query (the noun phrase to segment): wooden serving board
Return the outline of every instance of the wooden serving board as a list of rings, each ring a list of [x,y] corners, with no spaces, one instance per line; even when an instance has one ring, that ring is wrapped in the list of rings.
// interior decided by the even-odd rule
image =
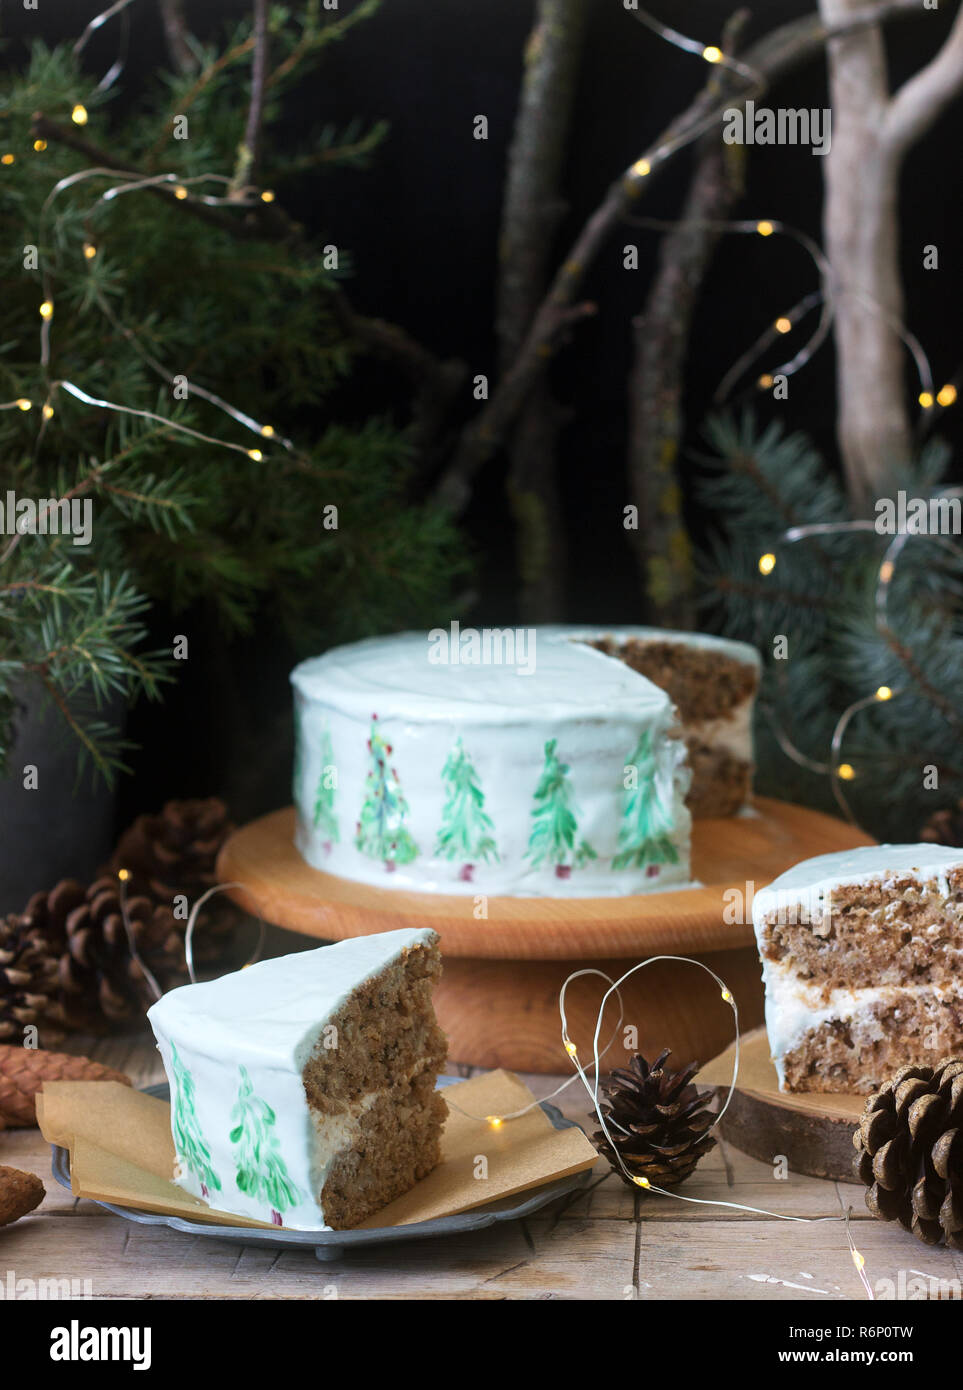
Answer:
[[[738,1002],[742,1028],[754,1028],[763,1018],[761,974],[752,931],[750,893],[802,858],[873,842],[858,830],[823,813],[760,798],[754,815],[696,822],[693,831],[693,874],[704,887],[620,898],[483,898],[411,893],[352,882],[311,868],[294,848],[294,809],[275,812],[237,831],[222,848],[217,869],[220,881],[238,884],[231,895],[268,921],[315,938],[332,940],[428,924],[440,933],[445,970],[434,996],[438,1017],[449,1038],[451,1061],[530,1072],[567,1072],[572,1064],[562,1045],[558,1004],[561,985],[572,972],[593,967],[616,980],[634,963],[658,954],[685,955],[710,967],[724,980]],[[677,1063],[716,1056],[732,1038],[732,1013],[710,975],[693,966],[662,959],[633,975],[622,988],[623,1025],[635,1028],[633,1049],[650,1056],[669,1046]],[[593,975],[577,980],[566,998],[570,1033],[584,1055],[589,1052],[604,981]],[[622,1058],[621,1043],[607,1058],[606,1067]],[[618,1015],[606,1017],[606,1036]]]
[[[639,952],[729,950],[752,943],[751,895],[797,861],[819,854],[875,843],[861,831],[821,812],[760,797],[752,814],[693,823],[692,873],[702,886],[626,897],[484,897],[485,917],[480,917],[476,896],[420,893],[375,887],[327,874],[308,865],[294,846],[295,809],[274,812],[235,832],[222,849],[217,866],[218,878],[243,885],[233,894],[249,909],[253,903],[267,921],[319,938],[338,939],[405,927],[430,925],[440,933],[444,956],[522,960],[579,959],[585,956],[636,957]]]
[[[731,1144],[753,1157],[775,1166],[783,1155],[791,1170],[811,1176],[853,1182],[853,1136],[867,1097],[848,1093],[780,1093],[776,1071],[770,1056],[766,1029],[760,1028],[743,1035],[740,1046],[739,1073],[736,1089],[719,1127],[722,1134]],[[731,1082],[735,1048],[733,1044],[696,1076],[696,1084],[716,1087],[723,1099]]]

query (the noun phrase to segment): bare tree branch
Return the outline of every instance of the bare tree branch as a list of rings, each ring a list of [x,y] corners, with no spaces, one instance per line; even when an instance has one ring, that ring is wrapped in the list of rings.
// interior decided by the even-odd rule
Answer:
[[[434,500],[441,507],[459,515],[470,500],[472,480],[503,441],[531,387],[544,370],[558,343],[560,328],[595,308],[575,302],[587,269],[619,220],[634,208],[641,192],[678,152],[707,129],[728,109],[760,94],[784,74],[821,51],[829,38],[850,34],[888,19],[919,13],[918,0],[889,0],[850,14],[839,25],[828,25],[815,14],[780,27],[748,48],[741,61],[760,75],[756,87],[739,95],[729,94],[723,103],[704,90],[613,183],[599,206],[584,224],[540,306],[513,364],[503,375],[487,403],[464,430],[452,461],[434,490]]]
[[[267,18],[268,0],[254,0],[252,37],[254,43],[251,76],[251,94],[242,150],[238,163],[238,169],[235,181],[238,185],[256,182],[260,155],[268,63],[268,41]]]
[[[188,30],[184,12],[184,0],[158,0],[168,53],[175,70],[182,76],[194,71],[198,65],[188,41]]]
[[[693,571],[691,545],[685,525],[677,469],[682,430],[682,392],[692,319],[701,285],[732,205],[742,191],[745,154],[741,147],[724,145],[717,131],[704,135],[681,218],[666,231],[660,246],[657,269],[642,312],[634,321],[635,359],[629,383],[629,427],[628,476],[630,493],[638,510],[638,528],[628,533],[634,542],[642,598],[651,619],[668,626],[691,627],[694,617],[691,604]],[[722,38],[723,51],[732,55],[749,15],[744,9],[731,15]],[[709,79],[715,92],[732,85],[728,72],[722,68]]]
[[[534,25],[526,45],[524,77],[508,163],[499,246],[496,329],[499,375],[508,369],[517,354],[547,285],[553,233],[563,211],[559,189],[588,7],[587,0],[538,0]],[[522,622],[545,622],[561,617],[565,566],[565,534],[557,483],[556,443],[565,415],[543,377],[528,398],[513,429],[510,443],[507,494],[514,521],[516,562],[521,582],[519,617]]]
[[[961,5],[952,28],[943,45],[931,62],[904,83],[891,99],[884,121],[883,140],[891,155],[898,158],[932,126],[946,108],[963,90],[963,7]]]

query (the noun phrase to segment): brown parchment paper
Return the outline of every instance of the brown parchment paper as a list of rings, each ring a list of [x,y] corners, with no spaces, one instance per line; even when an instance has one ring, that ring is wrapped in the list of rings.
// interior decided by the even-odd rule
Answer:
[[[540,1107],[497,1128],[474,1116],[502,1115],[524,1108],[534,1097],[516,1075],[500,1069],[444,1089],[450,1111],[442,1137],[442,1162],[415,1187],[362,1224],[366,1228],[410,1224],[470,1210],[590,1168],[599,1155],[579,1128],[556,1130]],[[172,1183],[174,1158],[169,1103],[114,1082],[59,1082],[46,1082],[37,1100],[38,1123],[46,1140],[70,1150],[71,1189],[76,1196],[223,1225],[278,1229],[242,1216],[214,1210]]]

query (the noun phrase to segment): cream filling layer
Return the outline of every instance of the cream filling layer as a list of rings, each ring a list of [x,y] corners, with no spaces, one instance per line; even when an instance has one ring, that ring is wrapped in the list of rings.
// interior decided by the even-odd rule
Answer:
[[[390,1094],[387,1088],[364,1093],[359,1099],[348,1106],[347,1110],[335,1115],[320,1114],[308,1106],[311,1126],[311,1189],[324,1216],[321,1196],[325,1182],[335,1160],[342,1152],[353,1147],[360,1134],[360,1120],[380,1097]],[[425,1063],[419,1060],[401,1078],[409,1085],[419,1073],[425,1070]]]
[[[858,1018],[865,1027],[867,1040],[872,1040],[874,1026],[870,1011],[873,1004],[893,1005],[900,1001],[931,997],[938,1002],[949,999],[955,1002],[961,998],[960,991],[930,984],[877,986],[864,988],[836,988],[825,999],[819,986],[808,986],[787,967],[767,961],[764,968],[766,991],[766,1022],[770,1050],[782,1088],[784,1081],[783,1057],[802,1041],[808,1031],[836,1019],[846,1021]],[[883,1038],[883,1029],[877,1027],[876,1037]]]

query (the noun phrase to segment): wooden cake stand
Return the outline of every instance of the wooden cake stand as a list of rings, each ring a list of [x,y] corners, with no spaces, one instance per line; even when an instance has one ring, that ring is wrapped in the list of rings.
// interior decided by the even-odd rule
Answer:
[[[704,886],[637,896],[600,898],[488,897],[487,918],[479,917],[473,895],[440,895],[375,888],[310,868],[293,845],[295,809],[276,811],[237,831],[222,848],[216,869],[221,882],[237,884],[230,896],[271,923],[318,938],[336,940],[406,927],[430,926],[440,933],[445,970],[434,1001],[455,1062],[523,1071],[566,1073],[571,1065],[562,1045],[557,999],[563,981],[574,971],[593,966],[615,979],[645,957],[661,954],[685,955],[705,962],[725,981],[739,1005],[743,1030],[763,1022],[763,995],[747,897],[801,858],[874,843],[861,831],[821,812],[759,797],[753,815],[693,823],[692,874]],[[659,962],[634,975],[621,989],[625,1025],[637,1029],[631,1050],[650,1055],[670,1046],[677,1062],[713,1058],[732,1040],[732,1014],[706,972],[672,962]],[[570,1035],[589,1056],[599,1003],[607,985],[597,977],[582,977],[566,995]],[[613,998],[602,1030],[605,1042],[619,1018]],[[624,1059],[622,1040],[617,1041],[618,1062]]]

